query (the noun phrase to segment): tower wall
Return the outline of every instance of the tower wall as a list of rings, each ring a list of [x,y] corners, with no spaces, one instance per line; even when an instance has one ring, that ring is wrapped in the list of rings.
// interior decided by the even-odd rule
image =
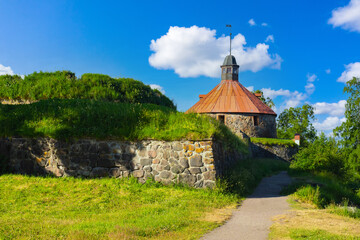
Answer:
[[[228,126],[232,132],[236,134],[241,136],[245,134],[249,137],[256,137],[275,138],[277,137],[276,126],[276,119],[275,121],[276,116],[272,115],[260,114],[252,114],[254,115],[246,114],[236,114],[234,113],[230,114],[222,113],[210,114],[207,115],[218,119],[220,115],[225,116],[224,122],[226,126]]]

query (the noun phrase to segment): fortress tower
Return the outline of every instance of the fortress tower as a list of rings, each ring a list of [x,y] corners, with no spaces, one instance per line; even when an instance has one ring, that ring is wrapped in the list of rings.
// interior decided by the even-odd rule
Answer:
[[[246,136],[251,137],[259,137],[276,138],[276,123],[275,119],[277,115],[274,111],[259,99],[260,96],[252,93],[243,86],[238,80],[239,65],[237,65],[235,57],[230,54],[226,57],[221,68],[221,82],[206,95],[199,95],[200,100],[185,113],[193,112],[197,113],[206,114],[219,120],[227,126],[236,134],[242,137]]]

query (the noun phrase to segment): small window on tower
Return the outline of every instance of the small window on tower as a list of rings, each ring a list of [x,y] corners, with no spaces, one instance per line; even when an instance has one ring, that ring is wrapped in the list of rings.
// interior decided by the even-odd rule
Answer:
[[[227,73],[231,73],[231,68],[227,68]]]
[[[234,68],[233,71],[234,74],[237,74],[237,69]]]
[[[253,120],[254,126],[258,126],[259,124],[259,117],[257,116],[253,116]]]
[[[222,73],[226,73],[226,69],[224,67],[222,70]]]
[[[221,123],[225,124],[225,116],[223,115],[218,115],[218,119]]]

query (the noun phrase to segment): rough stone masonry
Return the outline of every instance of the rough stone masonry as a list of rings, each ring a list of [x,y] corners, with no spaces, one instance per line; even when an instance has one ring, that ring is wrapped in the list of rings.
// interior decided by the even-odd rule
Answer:
[[[56,140],[48,138],[2,138],[0,142],[0,153],[9,159],[9,163],[14,172],[25,174],[51,174],[58,177],[66,176],[85,177],[123,177],[134,176],[141,182],[145,182],[149,177],[166,184],[175,183],[183,183],[197,188],[206,187],[214,187],[216,177],[221,175],[234,164],[244,158],[244,155],[234,150],[225,149],[222,143],[212,140],[190,141],[186,140],[178,141],[169,141],[147,140],[134,142],[122,141],[100,141],[91,139],[81,140],[74,140],[70,142]]]

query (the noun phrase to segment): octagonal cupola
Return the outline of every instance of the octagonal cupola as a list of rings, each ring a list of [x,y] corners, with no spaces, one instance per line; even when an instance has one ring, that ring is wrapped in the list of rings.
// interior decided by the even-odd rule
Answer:
[[[226,56],[224,60],[223,64],[221,67],[221,80],[233,80],[238,81],[239,64],[238,66],[235,57],[230,54],[231,55]]]

